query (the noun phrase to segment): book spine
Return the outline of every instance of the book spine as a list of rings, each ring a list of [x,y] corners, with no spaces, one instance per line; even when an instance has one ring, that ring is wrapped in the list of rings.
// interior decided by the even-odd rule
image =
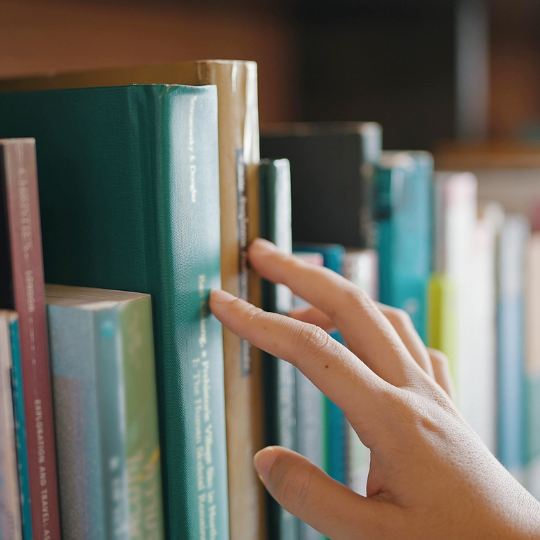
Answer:
[[[123,379],[125,383],[126,446],[129,493],[129,526],[131,539],[152,540],[160,540],[164,538],[160,451],[158,421],[151,299],[147,297],[125,303],[120,307],[119,316],[122,338]]]
[[[97,540],[116,537],[108,535],[105,513],[110,511],[110,506],[105,505],[104,469],[107,465],[102,463],[102,445],[99,414],[99,385],[97,367],[98,355],[97,348],[98,338],[94,311],[55,305],[49,302],[47,307],[51,365],[53,377],[55,428],[57,443],[62,536],[63,540]]]
[[[4,316],[0,318],[0,539],[5,540],[20,540],[22,533],[17,464],[14,418],[12,388],[10,334],[8,317]]]
[[[225,422],[223,347],[221,324],[209,313],[208,298],[210,290],[221,288],[220,269],[220,224],[217,122],[217,97],[214,88],[182,88],[178,94],[167,90],[168,99],[159,100],[158,118],[172,118],[174,130],[168,121],[159,126],[157,155],[162,157],[158,167],[160,174],[153,187],[156,207],[157,236],[148,240],[155,243],[155,258],[161,262],[158,271],[162,288],[156,301],[155,320],[163,325],[161,346],[157,349],[164,356],[158,367],[159,394],[164,422],[164,474],[169,538],[214,538],[227,539],[229,535]]]
[[[103,499],[105,512],[106,538],[129,540],[130,536],[128,478],[128,465],[126,457],[126,446],[127,428],[125,402],[126,404],[126,388],[122,370],[123,366],[119,309],[116,307],[95,312],[96,336],[96,356],[99,427],[100,431]]]
[[[44,300],[44,286],[35,149],[35,142],[31,139],[14,139],[2,142],[2,164],[10,229],[10,240],[15,310],[19,313],[19,321],[27,435],[33,534],[36,540],[54,540],[60,537],[60,529],[51,385],[47,343],[47,335]]]
[[[260,216],[260,228],[262,237],[275,243],[278,248],[287,253],[292,253],[291,209],[290,172],[288,160],[264,160],[259,167]],[[266,406],[265,419],[267,426],[267,444],[283,446],[293,450],[297,448],[296,427],[296,391],[294,366],[265,353],[264,368],[266,383]],[[273,499],[269,498],[269,538],[284,540],[297,540],[299,520],[279,506]],[[263,281],[263,306],[265,310],[285,314],[292,310],[292,292],[286,287]]]
[[[10,334],[12,358],[12,377],[13,395],[15,418],[15,426],[20,493],[22,530],[24,540],[32,540],[31,508],[30,497],[30,483],[28,465],[27,443],[22,374],[22,368],[20,348],[19,328],[18,317],[10,322]]]

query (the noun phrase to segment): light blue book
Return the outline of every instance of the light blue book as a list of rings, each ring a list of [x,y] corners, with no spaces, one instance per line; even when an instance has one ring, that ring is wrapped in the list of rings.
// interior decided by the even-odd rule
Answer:
[[[161,476],[151,306],[150,295],[115,291],[48,285],[46,289],[57,444],[62,536],[63,540],[131,540],[164,538]]]
[[[525,311],[524,301],[525,252],[530,233],[530,225],[526,216],[512,215],[507,218],[500,234],[498,260],[499,267],[498,284],[498,294],[499,298],[497,327],[498,345],[498,387],[497,456],[501,462],[518,480],[523,481],[524,468],[526,461],[526,407],[525,384]]]
[[[431,269],[431,189],[433,169],[433,157],[427,152],[410,152],[383,152],[383,156],[375,168],[375,201],[376,241],[379,260],[379,299],[382,303],[405,310],[410,316],[421,338],[425,341],[427,336],[427,295]]]
[[[10,323],[11,352],[12,358],[12,382],[15,420],[15,428],[19,477],[19,484],[21,508],[21,515],[22,531],[24,540],[32,540],[33,536],[32,530],[30,492],[27,446],[26,433],[26,421],[24,403],[22,365],[21,358],[18,317],[14,317]]]

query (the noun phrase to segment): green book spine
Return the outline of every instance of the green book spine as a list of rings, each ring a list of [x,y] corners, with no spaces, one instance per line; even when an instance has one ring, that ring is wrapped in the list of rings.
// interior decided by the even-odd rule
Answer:
[[[125,382],[126,443],[129,495],[129,510],[130,538],[134,540],[155,540],[163,538],[163,512],[159,436],[157,420],[158,417],[152,323],[152,310],[150,296],[123,304],[118,314],[122,338],[123,378]]]
[[[267,445],[279,445],[297,451],[296,414],[296,397],[295,368],[290,364],[265,353],[264,367],[267,438]],[[291,194],[289,160],[262,160],[259,170],[259,177],[261,236],[275,243],[280,250],[292,253],[291,210]],[[299,521],[269,497],[269,537],[278,540],[297,540],[299,531]],[[292,293],[287,287],[263,281],[263,302],[265,310],[280,313],[289,313],[292,308]]]
[[[217,99],[215,87],[136,85],[131,86],[7,94],[0,96],[0,136],[12,136],[18,133],[31,133],[37,138],[44,251],[45,275],[49,282],[150,293],[154,301],[154,328],[167,535],[173,539],[228,538],[228,517],[224,409],[222,332],[218,321],[207,312],[208,290],[220,287],[219,176],[217,130]]]

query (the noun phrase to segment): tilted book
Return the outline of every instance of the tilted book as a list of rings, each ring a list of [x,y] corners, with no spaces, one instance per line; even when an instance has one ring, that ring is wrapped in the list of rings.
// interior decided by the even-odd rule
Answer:
[[[216,88],[157,85],[130,86],[6,94],[0,96],[0,135],[31,133],[39,140],[38,159],[46,278],[51,283],[151,293],[154,304],[154,328],[167,536],[173,538],[198,539],[202,537],[228,538],[228,520],[222,336],[220,323],[208,313],[208,290],[220,287],[219,173],[218,168],[217,103]]]
[[[248,273],[247,248],[249,241],[258,236],[259,218],[258,178],[259,142],[257,88],[257,65],[253,62],[226,60],[203,60],[199,61],[96,70],[67,73],[53,73],[44,76],[0,81],[0,92],[112,86],[135,84],[155,84],[216,85],[218,94],[220,199],[221,211],[221,274],[223,289],[260,306],[260,279],[253,273]],[[260,351],[228,330],[223,328],[224,342],[225,382],[230,519],[231,536],[237,540],[261,540],[264,534],[264,492],[252,465],[252,457],[263,445],[261,367]]]
[[[297,421],[296,408],[296,389],[295,376],[296,368],[290,363],[265,353],[264,358],[265,417],[266,429],[266,444],[282,446],[297,451],[296,425]],[[283,252],[292,253],[290,169],[288,160],[282,160],[263,160],[260,165],[259,172],[260,183],[259,188],[261,204],[260,212],[261,220],[261,236],[272,242]],[[298,519],[286,511],[273,499],[269,497],[269,510],[268,537],[277,540],[297,540],[299,523]],[[278,285],[263,280],[263,306],[266,311],[287,314],[292,310],[292,292],[285,285]]]
[[[15,422],[14,405],[12,390],[12,360],[10,330],[10,325],[17,317],[15,313],[3,310],[0,313],[0,539],[5,540],[22,540],[21,508],[19,492]]]
[[[20,343],[27,435],[27,442],[33,536],[35,540],[53,540],[60,537],[60,531],[50,370],[47,343],[42,252],[36,162],[35,143],[33,139],[13,139],[0,141],[0,308],[14,309],[19,315]],[[11,109],[10,116],[16,117],[19,111]],[[6,129],[2,135],[11,137]],[[27,135],[30,130],[18,131]]]
[[[336,243],[349,247],[367,248],[373,246],[372,215],[372,165],[380,158],[382,142],[382,129],[378,123],[344,123],[284,124],[264,133],[261,138],[261,153],[264,158],[286,158],[290,161],[292,185],[292,217],[293,240],[297,242]]]
[[[57,441],[62,534],[64,540],[99,540],[103,538],[115,538],[159,540],[164,538],[161,475],[151,298],[145,294],[53,285],[47,285],[46,290]]]

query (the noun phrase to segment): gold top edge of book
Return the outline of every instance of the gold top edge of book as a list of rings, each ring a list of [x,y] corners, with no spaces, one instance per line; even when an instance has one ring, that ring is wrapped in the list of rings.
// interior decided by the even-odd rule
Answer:
[[[84,305],[101,307],[105,304],[112,306],[121,303],[142,298],[150,298],[150,295],[143,293],[83,287],[52,284],[45,284],[45,293],[47,302],[56,305],[72,306],[77,305],[82,306]]]
[[[232,60],[198,60],[189,62],[163,63],[112,68],[92,69],[76,71],[63,71],[39,73],[21,77],[0,79],[0,92],[8,92],[34,90],[48,90],[66,88],[79,88],[101,86],[122,86],[126,84],[126,78],[130,79],[132,84],[188,84],[199,85],[202,80],[209,79],[209,73],[213,67],[221,66],[233,68],[241,66],[248,70],[256,69],[256,63],[252,61]]]
[[[483,144],[442,144],[435,152],[435,165],[439,169],[457,168],[463,170],[494,169],[521,169],[540,168],[540,143],[532,142],[528,143],[506,142],[501,141]]]

